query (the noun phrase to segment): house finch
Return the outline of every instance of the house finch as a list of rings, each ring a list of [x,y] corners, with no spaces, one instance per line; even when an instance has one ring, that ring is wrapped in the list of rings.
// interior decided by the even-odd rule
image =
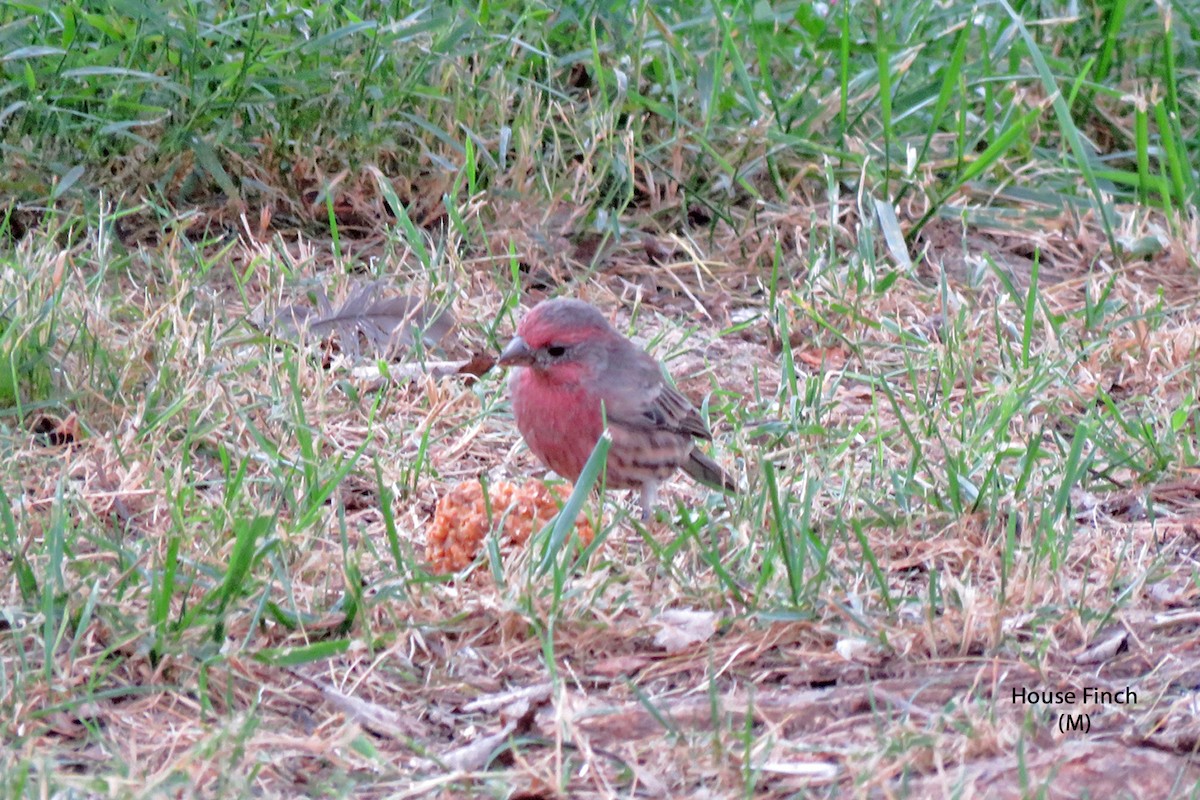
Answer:
[[[598,310],[579,300],[557,299],[542,302],[520,320],[516,336],[501,353],[498,364],[513,367],[509,382],[517,425],[530,450],[550,469],[575,482],[607,424],[611,442],[606,462],[608,487],[639,490],[643,517],[647,518],[655,502],[658,486],[680,468],[699,482],[718,489],[736,492],[736,486],[721,467],[695,447],[694,438],[711,440],[712,435],[692,404],[665,379],[659,363],[612,327]]]

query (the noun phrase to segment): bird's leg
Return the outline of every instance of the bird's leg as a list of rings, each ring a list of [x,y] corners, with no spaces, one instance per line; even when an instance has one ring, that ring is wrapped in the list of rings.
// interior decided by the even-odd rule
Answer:
[[[646,522],[650,520],[656,501],[658,489],[658,483],[654,481],[647,481],[642,487],[640,500],[642,521]]]

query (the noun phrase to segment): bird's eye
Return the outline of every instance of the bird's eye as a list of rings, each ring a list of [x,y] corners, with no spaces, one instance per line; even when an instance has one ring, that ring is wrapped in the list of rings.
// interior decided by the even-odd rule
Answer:
[[[566,353],[567,347],[560,345],[552,345],[546,348],[546,351],[549,356],[553,358],[557,358],[562,356]]]

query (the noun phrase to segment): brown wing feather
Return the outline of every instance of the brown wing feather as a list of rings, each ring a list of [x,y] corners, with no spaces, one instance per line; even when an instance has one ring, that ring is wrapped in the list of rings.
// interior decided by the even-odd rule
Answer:
[[[663,419],[669,429],[711,441],[712,435],[692,403],[675,388],[660,378],[660,390],[650,404],[653,415]]]
[[[737,485],[729,475],[713,460],[704,454],[697,448],[693,448],[689,455],[688,460],[681,465],[682,469],[697,481],[713,488],[734,493],[738,492]]]
[[[657,361],[631,344],[628,350],[609,360],[609,369],[606,375],[608,390],[604,396],[608,418],[625,426],[650,430],[661,430],[711,440],[711,433],[690,401],[675,388],[667,382]],[[615,387],[636,387],[617,392]],[[621,376],[613,374],[618,371],[628,373]]]

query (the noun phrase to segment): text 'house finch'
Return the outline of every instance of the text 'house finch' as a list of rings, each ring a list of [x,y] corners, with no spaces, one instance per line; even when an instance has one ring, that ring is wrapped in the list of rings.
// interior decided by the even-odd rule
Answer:
[[[530,450],[551,470],[576,482],[607,421],[611,442],[607,460],[607,486],[617,489],[640,489],[643,517],[649,516],[660,484],[680,468],[699,482],[715,488],[735,492],[737,487],[721,467],[695,447],[694,438],[711,440],[712,435],[692,404],[665,379],[657,361],[613,328],[598,310],[579,300],[557,299],[542,302],[520,320],[516,336],[500,354],[499,365],[514,367],[509,380],[516,423]]]

